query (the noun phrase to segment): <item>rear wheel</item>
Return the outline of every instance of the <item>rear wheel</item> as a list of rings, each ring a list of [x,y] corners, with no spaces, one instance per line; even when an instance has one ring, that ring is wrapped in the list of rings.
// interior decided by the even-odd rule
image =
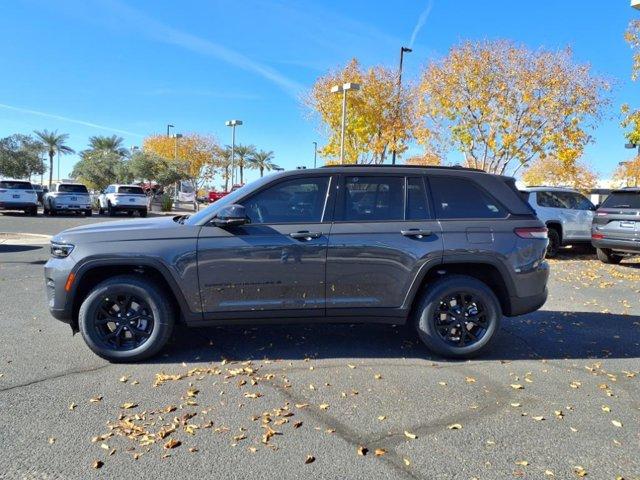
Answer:
[[[109,216],[115,216],[115,209],[114,211],[113,207],[110,202],[108,202],[107,207],[107,211]]]
[[[37,216],[38,212],[38,207],[36,206],[29,208],[28,214],[32,216]]]
[[[127,215],[131,217],[133,216],[134,212],[133,210],[129,210],[128,212],[127,210]]]
[[[147,217],[147,215],[148,213],[146,208],[142,210],[140,210],[139,215],[140,213],[140,217]]]
[[[472,358],[487,348],[499,330],[502,314],[500,305],[493,291],[484,283],[474,278],[460,275],[452,275],[441,279],[427,286],[414,313],[414,321],[420,338],[430,350],[445,357],[454,358]]]
[[[92,209],[86,209],[84,213],[86,217],[92,216]]]
[[[92,351],[103,358],[113,362],[139,361],[154,356],[165,346],[173,330],[175,314],[173,307],[167,300],[166,296],[156,284],[136,276],[126,275],[111,278],[99,284],[90,292],[81,305],[78,317],[79,328],[84,340]]]
[[[620,255],[615,254],[609,249],[605,249],[597,248],[597,258],[602,262],[608,264],[619,264],[623,257]]]
[[[561,245],[560,235],[558,231],[554,228],[548,228],[548,236],[549,242],[546,253],[546,258],[552,258],[557,256],[559,250]]]

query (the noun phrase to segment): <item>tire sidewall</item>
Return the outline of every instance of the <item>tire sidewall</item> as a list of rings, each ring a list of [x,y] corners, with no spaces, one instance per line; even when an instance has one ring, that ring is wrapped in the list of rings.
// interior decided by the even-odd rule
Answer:
[[[167,307],[160,294],[155,288],[141,285],[139,282],[133,283],[122,281],[116,282],[107,280],[97,287],[86,297],[81,306],[78,321],[79,329],[84,340],[92,351],[103,358],[115,362],[123,362],[140,360],[152,356],[162,348],[170,335],[173,325],[172,312]],[[113,350],[104,345],[99,339],[93,324],[93,319],[102,299],[106,296],[117,294],[122,293],[132,294],[141,298],[147,303],[153,313],[154,323],[150,337],[141,345],[134,349],[123,351]]]
[[[425,297],[421,303],[417,318],[416,325],[420,339],[433,351],[446,357],[455,358],[468,358],[478,354],[492,342],[500,328],[502,314],[499,302],[490,288],[478,280],[468,277],[454,277],[438,282],[430,288],[428,286]],[[462,292],[472,294],[480,298],[486,309],[489,325],[483,337],[477,342],[472,345],[463,347],[454,347],[441,338],[436,329],[434,315],[439,305],[440,299],[447,295]]]
[[[557,256],[560,246],[560,235],[555,229],[551,228],[548,231],[549,244],[547,248],[546,257],[551,258]]]

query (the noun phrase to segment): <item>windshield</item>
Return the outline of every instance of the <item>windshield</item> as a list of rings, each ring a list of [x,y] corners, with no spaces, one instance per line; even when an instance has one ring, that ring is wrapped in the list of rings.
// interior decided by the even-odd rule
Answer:
[[[141,187],[131,186],[120,186],[118,189],[118,193],[123,194],[129,194],[144,195],[144,191]]]
[[[614,192],[609,196],[605,199],[601,206],[603,208],[627,208],[640,209],[640,191],[638,192]]]
[[[0,188],[11,189],[25,189],[29,190],[33,188],[29,182],[15,181],[0,181]]]
[[[58,188],[58,192],[82,193],[88,193],[87,189],[84,185],[70,184],[61,184]]]
[[[273,180],[273,175],[268,175],[266,176],[247,184],[223,197],[204,209],[186,219],[184,223],[188,225],[197,225],[202,223],[210,218],[222,207],[233,204],[248,193],[256,189]]]

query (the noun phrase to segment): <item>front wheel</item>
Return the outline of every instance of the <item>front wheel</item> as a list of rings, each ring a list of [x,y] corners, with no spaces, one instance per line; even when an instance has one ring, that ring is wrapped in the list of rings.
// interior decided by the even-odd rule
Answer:
[[[484,283],[472,277],[460,275],[452,275],[441,279],[427,286],[414,313],[414,321],[420,338],[429,349],[443,357],[454,358],[472,358],[487,348],[499,330],[502,313],[499,302],[492,290]]]
[[[154,283],[134,275],[124,275],[107,279],[95,287],[84,300],[80,308],[78,316],[79,329],[85,342],[94,353],[112,362],[139,361],[156,355],[164,346],[172,334],[175,315],[173,307],[159,287]]]
[[[614,254],[610,249],[605,249],[597,248],[596,251],[598,259],[602,262],[606,264],[619,264],[623,257],[619,255]]]
[[[560,248],[561,244],[560,236],[558,232],[555,228],[548,228],[548,241],[549,241],[546,252],[546,258],[552,258],[556,257]]]
[[[85,215],[85,217],[88,217],[92,216],[92,209],[86,209],[84,213]]]
[[[147,217],[148,213],[147,209],[142,209],[144,210],[140,210],[139,215],[140,213],[140,217]]]

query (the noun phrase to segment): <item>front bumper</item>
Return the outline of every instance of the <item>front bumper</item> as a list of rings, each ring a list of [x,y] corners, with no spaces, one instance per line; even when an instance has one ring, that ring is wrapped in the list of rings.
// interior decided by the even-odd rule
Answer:
[[[69,292],[65,292],[65,285],[72,270],[70,257],[61,259],[57,258],[50,258],[44,266],[44,271],[46,294],[49,311],[53,317],[63,322],[71,324],[73,320],[72,304]]]
[[[609,249],[618,252],[630,253],[635,254],[640,254],[640,238],[633,240],[629,239],[629,240],[624,239],[607,237],[602,239],[592,239],[591,244],[592,242],[593,247],[603,249]]]

